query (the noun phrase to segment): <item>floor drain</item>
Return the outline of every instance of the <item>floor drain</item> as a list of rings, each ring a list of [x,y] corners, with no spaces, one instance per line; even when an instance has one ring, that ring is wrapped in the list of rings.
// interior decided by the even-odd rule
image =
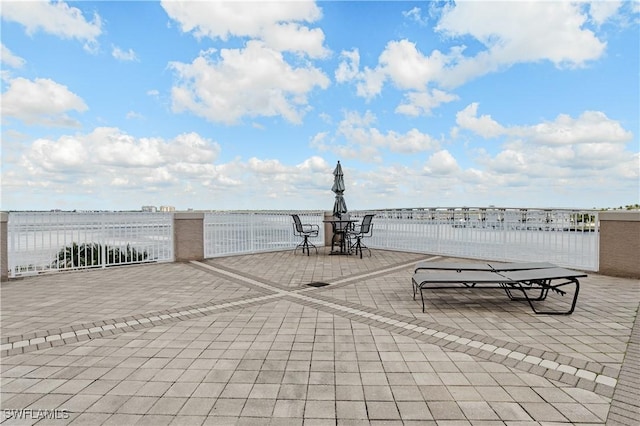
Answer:
[[[312,283],[308,283],[307,286],[316,287],[323,287],[329,285],[329,283],[323,282],[310,282]]]

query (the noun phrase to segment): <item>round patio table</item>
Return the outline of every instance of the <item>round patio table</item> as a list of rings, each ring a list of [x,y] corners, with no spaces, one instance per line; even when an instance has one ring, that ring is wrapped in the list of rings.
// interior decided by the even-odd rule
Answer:
[[[332,224],[333,233],[332,242],[332,249],[337,236],[341,237],[340,238],[339,251],[332,250],[330,253],[332,255],[340,254],[338,255],[347,255],[351,253],[348,246],[346,243],[346,233],[353,224],[359,221],[355,219],[328,219],[323,221],[324,223],[328,223]]]

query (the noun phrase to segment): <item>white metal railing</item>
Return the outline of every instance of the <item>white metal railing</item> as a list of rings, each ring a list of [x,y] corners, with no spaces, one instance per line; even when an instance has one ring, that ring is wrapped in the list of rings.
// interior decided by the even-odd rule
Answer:
[[[293,221],[291,214],[299,214],[303,223],[317,224],[320,229],[318,237],[310,238],[310,242],[318,246],[324,245],[323,212],[319,211],[294,212],[290,211],[222,211],[220,212],[207,212],[204,216],[204,256],[207,258],[237,254],[276,251],[286,249],[293,249],[302,240],[293,234]]]
[[[441,255],[499,261],[548,261],[562,266],[588,270],[599,270],[599,232],[598,211],[592,210],[482,208],[415,208],[366,211],[351,211],[352,218],[361,218],[368,213],[374,214],[372,237],[366,241],[367,246],[383,249],[417,252]]]
[[[14,277],[50,271],[84,269],[137,263],[152,262],[173,261],[173,214],[167,213],[114,212],[10,212],[8,222],[8,250],[9,276]]]
[[[500,261],[546,261],[573,268],[598,271],[599,262],[599,232],[598,211],[589,210],[484,208],[414,208],[367,211],[351,211],[352,218],[359,219],[367,213],[375,213],[372,238],[365,240],[368,246],[375,248]],[[173,261],[173,217],[172,213],[115,212],[83,213],[55,212],[10,212],[8,222],[7,248],[10,278],[49,271],[92,268],[135,263]],[[225,211],[204,213],[204,257],[211,257],[293,249],[301,240],[293,234],[292,212],[299,214],[303,222],[319,225],[319,236],[310,240],[317,246],[324,246],[323,211]]]

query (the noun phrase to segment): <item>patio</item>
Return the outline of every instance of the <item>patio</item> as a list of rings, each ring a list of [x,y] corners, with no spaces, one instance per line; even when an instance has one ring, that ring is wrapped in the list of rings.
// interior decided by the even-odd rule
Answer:
[[[639,411],[640,386],[637,313],[640,300],[638,281],[590,273],[582,282],[576,310],[571,316],[534,315],[526,303],[512,302],[500,291],[429,294],[425,314],[418,300],[412,300],[411,277],[415,263],[435,256],[372,249],[372,257],[329,256],[323,247],[309,257],[285,251],[209,259],[201,262],[165,263],[28,277],[1,283],[2,424],[178,425],[239,424],[257,425],[396,424],[445,425],[484,424],[635,424]]]

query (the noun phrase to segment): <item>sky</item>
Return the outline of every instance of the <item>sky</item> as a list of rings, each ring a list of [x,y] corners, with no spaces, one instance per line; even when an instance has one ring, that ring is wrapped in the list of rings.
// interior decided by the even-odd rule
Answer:
[[[421,2],[388,1],[159,1],[1,1],[1,210],[139,210],[143,205],[173,206],[178,210],[332,210],[333,171],[339,160],[344,172],[346,204],[350,210],[426,207],[608,208],[640,203],[640,2],[497,1]]]

